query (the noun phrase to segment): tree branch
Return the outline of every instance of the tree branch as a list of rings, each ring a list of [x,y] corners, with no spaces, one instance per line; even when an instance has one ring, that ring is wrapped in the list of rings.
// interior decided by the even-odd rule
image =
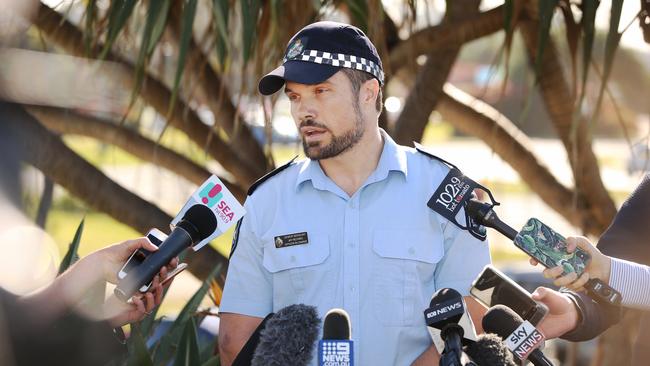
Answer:
[[[444,87],[437,109],[444,116],[445,120],[453,124],[459,131],[477,137],[483,141],[518,173],[522,179],[544,202],[574,225],[585,228],[586,232],[590,234],[599,234],[599,228],[590,212],[573,206],[573,192],[556,180],[547,167],[542,164],[527,146],[532,146],[526,135],[521,131],[506,117],[488,104],[474,97],[447,83]]]
[[[419,31],[413,34],[407,39],[400,42],[390,51],[390,63],[394,75],[401,68],[408,67],[415,68],[416,64],[415,61],[418,56],[430,52],[434,49],[438,49],[455,45],[461,45],[504,29],[504,11],[502,5],[488,11],[481,13],[475,17],[461,21],[430,27]]]
[[[15,104],[0,103],[0,122],[6,125],[11,139],[29,145],[24,147],[24,156],[27,161],[73,195],[83,200],[89,207],[103,212],[142,233],[153,227],[163,228],[168,226],[172,218],[155,205],[143,199],[114,182],[100,171],[66,146],[59,137],[50,132],[20,106]],[[191,272],[200,279],[205,279],[216,264],[223,263],[223,274],[227,271],[228,260],[211,247],[208,246],[199,252],[189,254],[186,258]]]
[[[445,83],[455,62],[463,43],[448,45],[444,48],[433,48],[427,54],[427,60],[425,64],[419,71],[414,85],[407,97],[404,107],[395,124],[393,136],[397,143],[404,145],[409,145],[414,141],[420,141],[430,116],[436,105]],[[456,1],[447,1],[447,12],[443,21],[444,25],[455,24],[459,21],[476,17],[480,1],[472,0]]]
[[[217,134],[212,134],[210,128],[201,121],[195,112],[180,100],[177,100],[174,110],[168,121],[171,125],[186,133],[188,137],[201,146],[227,170],[244,186],[248,186],[265,173],[264,169],[257,169],[249,162],[243,159]],[[41,3],[34,24],[48,37],[71,54],[80,57],[86,57],[82,32],[54,10]],[[140,94],[144,101],[151,105],[162,116],[166,116],[171,99],[171,92],[165,85],[147,73]],[[135,70],[133,64],[110,52],[106,59],[115,61],[124,67],[124,79],[127,83],[129,88],[133,88],[135,84]],[[99,53],[99,46],[89,53],[96,58]]]
[[[239,147],[238,152],[244,159],[255,165],[256,169],[267,171],[270,167],[270,161],[266,156],[261,146],[254,138],[248,125],[233,103],[231,97],[231,92],[228,87],[211,65],[203,50],[191,37],[189,48],[191,52],[187,59],[187,64],[184,72],[191,72],[191,76],[205,96],[207,105],[214,115],[216,125],[222,127],[231,140],[230,144]],[[173,2],[170,13],[171,29],[177,41],[180,37],[182,2]],[[213,134],[218,133],[214,130]]]
[[[208,170],[184,156],[153,141],[141,135],[136,131],[96,117],[81,115],[71,111],[48,107],[29,106],[26,110],[34,116],[47,128],[61,134],[70,134],[90,137],[118,147],[141,159],[165,168],[183,177],[197,185],[201,185],[211,174]],[[246,198],[246,191],[223,177],[219,177],[240,202]]]
[[[575,182],[575,189],[578,200],[588,203],[587,207],[591,212],[601,232],[607,228],[616,213],[616,208],[603,183],[597,159],[592,149],[592,142],[586,120],[580,115],[574,122],[574,112],[575,100],[570,87],[566,80],[556,47],[552,37],[549,37],[542,57],[540,75],[544,76],[537,78],[539,88],[551,120],[557,132],[567,151]],[[525,42],[529,59],[532,65],[536,65],[537,41],[539,23],[534,20],[520,22],[519,27]]]

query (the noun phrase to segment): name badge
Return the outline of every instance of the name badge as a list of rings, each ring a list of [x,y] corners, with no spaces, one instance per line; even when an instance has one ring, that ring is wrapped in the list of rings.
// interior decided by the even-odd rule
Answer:
[[[301,233],[296,233],[277,236],[274,239],[276,249],[277,248],[282,248],[291,246],[308,244],[308,236],[307,232],[299,232]]]

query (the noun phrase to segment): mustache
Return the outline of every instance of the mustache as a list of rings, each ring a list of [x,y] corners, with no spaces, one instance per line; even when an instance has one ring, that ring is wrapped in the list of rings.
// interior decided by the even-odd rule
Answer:
[[[301,120],[299,127],[299,129],[305,127],[313,127],[325,129],[327,130],[327,128],[325,125],[318,122],[312,119],[306,119],[302,121]]]

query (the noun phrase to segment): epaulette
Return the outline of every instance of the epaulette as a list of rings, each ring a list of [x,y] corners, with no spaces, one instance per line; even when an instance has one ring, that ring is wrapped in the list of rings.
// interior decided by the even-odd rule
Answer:
[[[295,157],[283,165],[278,167],[275,169],[269,172],[260,178],[252,184],[249,188],[247,192],[248,197],[249,196],[263,183],[270,178],[279,173],[290,166],[296,159],[299,156],[295,156]]]
[[[460,170],[453,164],[429,152],[425,150],[424,146],[416,142],[414,142],[415,148],[417,151],[427,156],[437,160],[443,163],[452,168],[454,168]]]

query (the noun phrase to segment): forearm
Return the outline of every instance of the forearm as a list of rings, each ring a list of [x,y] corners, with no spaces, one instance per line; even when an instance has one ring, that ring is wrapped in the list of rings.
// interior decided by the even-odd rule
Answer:
[[[54,318],[60,315],[76,305],[80,301],[90,288],[103,281],[103,272],[97,268],[102,265],[97,253],[93,253],[81,259],[53,281],[49,286],[41,289],[36,292],[22,297],[18,301],[29,310],[33,310],[35,314],[38,314],[46,319]]]
[[[611,259],[611,274],[609,280],[610,286],[619,291],[622,296],[622,305],[630,307],[644,309],[650,308],[650,267],[643,265],[614,258]]]

